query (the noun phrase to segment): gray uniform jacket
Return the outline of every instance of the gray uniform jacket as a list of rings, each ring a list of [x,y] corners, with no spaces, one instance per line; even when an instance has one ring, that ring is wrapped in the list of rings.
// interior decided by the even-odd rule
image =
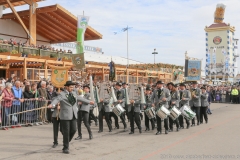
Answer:
[[[82,102],[82,103],[80,107],[80,111],[83,111],[90,112],[91,109],[95,107],[95,105],[91,105],[88,103]],[[83,99],[88,100],[86,101],[91,101],[91,98],[90,93],[85,93],[85,96],[84,94]]]
[[[125,96],[124,91],[125,90],[121,89],[119,90],[115,90],[115,93],[117,100],[122,100],[122,103],[118,103],[123,107],[125,107],[125,98],[124,94]]]
[[[136,101],[132,104],[128,105],[128,112],[131,112],[133,108],[134,112],[140,112],[141,110],[141,103],[140,102],[142,101],[138,100],[134,100]]]
[[[145,97],[146,105],[145,103],[146,109],[149,108],[153,107],[152,106],[152,99],[151,101],[152,97],[152,94],[146,95],[145,93]]]
[[[107,100],[103,100],[103,105],[105,113],[106,112],[112,112],[112,107],[114,106],[109,106],[110,98]]]
[[[58,96],[54,98],[51,104],[53,104],[52,105],[54,109],[59,102],[60,102],[60,111],[59,118],[62,120],[71,120],[75,117],[77,120],[77,103],[80,102],[84,103],[85,104],[89,104],[90,102],[90,101],[79,96],[77,96],[75,92],[72,92],[72,93],[76,100],[76,103],[73,105],[72,106],[68,100],[67,95],[68,97],[68,92],[66,91],[62,91]]]
[[[169,104],[168,104],[171,99],[170,93],[168,89],[166,88],[162,88],[162,90],[159,98],[158,95],[158,89],[155,89],[153,92],[152,99],[151,97],[152,101],[152,104],[155,104],[155,108],[156,110],[160,108],[159,107],[162,105],[165,105],[166,108],[168,108]],[[162,101],[163,98],[166,98],[166,101]]]
[[[176,105],[174,106],[179,107],[180,98],[180,94],[178,90],[177,91],[171,92],[171,99],[170,104],[171,106]],[[175,102],[175,104],[172,104],[172,102]]]
[[[191,96],[193,94],[197,97],[191,97],[190,103],[189,101],[191,107],[194,107],[192,106],[197,107],[201,107],[201,90],[198,88],[194,89],[191,90]]]
[[[53,110],[52,117],[55,118],[57,117],[57,114],[59,118],[60,109],[59,112],[56,106]]]
[[[208,93],[206,92],[204,93],[202,93],[201,96],[201,106],[204,107],[208,107],[209,106],[208,97]]]
[[[189,106],[189,102],[191,98],[191,95],[189,91],[187,90],[183,90],[179,91],[180,93],[180,100],[179,105],[181,108],[184,104],[185,105]],[[184,98],[186,100],[181,100]]]

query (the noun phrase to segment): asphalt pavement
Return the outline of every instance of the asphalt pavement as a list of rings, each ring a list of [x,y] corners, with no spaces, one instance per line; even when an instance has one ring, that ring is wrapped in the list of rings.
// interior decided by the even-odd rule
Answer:
[[[19,160],[62,160],[118,160],[143,160],[148,159],[152,160],[161,159],[171,160],[188,159],[240,159],[240,129],[239,125],[240,119],[240,105],[236,104],[213,103],[211,106],[213,115],[209,115],[209,124],[204,123],[198,126],[190,127],[190,129],[182,129],[178,133],[174,127],[174,132],[167,134],[155,135],[156,130],[147,132],[143,131],[145,130],[144,121],[142,123],[143,132],[141,135],[136,128],[135,134],[129,136],[129,130],[124,132],[122,123],[120,125],[120,129],[113,130],[110,134],[104,120],[104,133],[98,133],[98,127],[92,125],[93,136],[94,138],[90,140],[86,129],[84,125],[82,125],[83,135],[83,139],[77,141],[73,139],[70,143],[70,154],[67,155],[62,153],[62,135],[59,136],[59,145],[56,149],[51,148],[53,141],[53,137],[52,124],[40,126],[16,128],[7,131],[1,130],[0,133],[0,159],[6,160],[10,159]],[[130,125],[128,124],[128,130]]]

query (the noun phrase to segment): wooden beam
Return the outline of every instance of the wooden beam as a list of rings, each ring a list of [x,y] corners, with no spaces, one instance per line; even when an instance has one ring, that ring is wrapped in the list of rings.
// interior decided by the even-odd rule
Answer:
[[[0,3],[0,5],[6,5],[8,3],[4,0],[2,0]],[[21,1],[22,0],[11,0],[11,3],[13,3]]]
[[[52,41],[54,39],[58,40],[62,40],[65,38],[60,36],[62,35],[59,35],[59,31],[58,33],[57,31],[52,29],[49,25],[43,22],[37,17],[37,28],[38,26],[37,30],[43,31],[43,33],[47,34],[45,35],[49,35],[54,38],[49,39]],[[44,34],[43,36],[45,37]]]
[[[57,10],[56,5],[54,5],[52,6],[44,7],[36,9],[36,14],[39,14],[48,12],[52,12]],[[7,13],[9,14],[4,14],[2,17],[2,19],[11,19],[15,18],[14,14],[12,13]],[[19,11],[18,13],[20,17],[27,16],[29,16],[29,10],[24,10],[26,11]]]
[[[62,39],[62,40],[70,38],[68,32],[65,30],[61,28],[61,24],[60,26],[56,24],[55,24],[51,21],[49,21],[45,16],[45,18],[41,15],[37,15],[37,23],[39,23],[39,22],[44,25],[45,23],[45,26],[49,26],[47,27],[52,29],[47,32],[53,32],[58,33],[56,34],[62,37],[60,40]],[[70,36],[72,36],[71,34]],[[57,30],[59,31],[56,31]]]
[[[48,38],[46,39],[51,40],[46,42],[48,43],[50,43],[50,41],[56,41],[57,39],[58,38],[54,38],[51,34],[46,34],[46,32],[41,30],[42,29],[38,29],[37,32],[37,33],[43,37]],[[29,20],[25,18],[22,18],[22,20],[26,26],[28,29],[29,27]],[[15,19],[12,20],[15,21],[17,23],[18,23],[20,22]],[[43,41],[45,42],[47,41]]]
[[[55,17],[62,22],[67,26],[71,27],[74,31],[75,30],[76,33],[77,31],[77,26],[74,22],[74,24],[70,22],[66,19],[62,17],[55,12],[51,12],[47,13],[49,14],[54,17]]]
[[[27,58],[24,58],[23,69],[23,79],[27,79]]]
[[[23,0],[26,4],[31,5],[34,3],[32,0]]]
[[[17,12],[14,8],[10,1],[11,0],[6,0],[6,1],[10,7],[12,11],[16,17],[18,21],[19,21],[22,26],[29,37],[29,32],[25,25],[21,19]]]
[[[68,36],[66,37],[72,37],[70,38],[76,37],[76,35],[75,30],[74,30],[63,25],[62,24],[62,23],[58,21],[47,13],[43,14],[39,14],[38,16],[43,17],[44,14],[44,18],[45,22],[47,22],[50,26],[50,23],[53,27],[54,25],[54,28],[59,30],[60,32],[65,34],[66,35]]]
[[[36,8],[35,9],[36,5],[35,7],[36,3],[36,0],[23,0],[30,5],[29,8],[29,30],[30,34],[32,37],[31,39],[30,37],[29,44],[30,45],[36,45],[36,10],[35,12]]]

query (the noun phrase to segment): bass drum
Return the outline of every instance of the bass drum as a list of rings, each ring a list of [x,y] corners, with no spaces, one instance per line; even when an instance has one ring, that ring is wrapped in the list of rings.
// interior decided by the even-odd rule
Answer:
[[[174,106],[170,109],[170,115],[169,116],[172,120],[176,120],[181,114],[181,112],[176,108],[178,107]]]
[[[158,110],[157,108],[156,114],[159,118],[164,119],[166,119],[169,114],[170,116],[170,112],[163,104]]]
[[[192,120],[196,115],[196,113],[191,110],[187,105],[185,105],[181,107],[180,110],[183,116],[188,120]]]
[[[117,104],[112,110],[112,112],[118,116],[119,116],[126,111],[125,110],[120,104]]]

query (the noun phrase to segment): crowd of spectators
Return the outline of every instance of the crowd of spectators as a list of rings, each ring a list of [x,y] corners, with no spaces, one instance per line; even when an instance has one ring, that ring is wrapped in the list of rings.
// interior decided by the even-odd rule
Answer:
[[[57,48],[49,46],[43,45],[32,45],[34,44],[30,45],[29,46],[28,41],[22,42],[22,40],[18,40],[20,41],[18,43],[17,40],[13,38],[12,38],[9,40],[4,40],[0,38],[0,45],[1,43],[4,44],[8,44],[14,46],[28,47],[29,48],[41,49],[45,50],[50,51],[61,53],[67,53],[72,54],[72,51],[70,50],[57,49]]]

